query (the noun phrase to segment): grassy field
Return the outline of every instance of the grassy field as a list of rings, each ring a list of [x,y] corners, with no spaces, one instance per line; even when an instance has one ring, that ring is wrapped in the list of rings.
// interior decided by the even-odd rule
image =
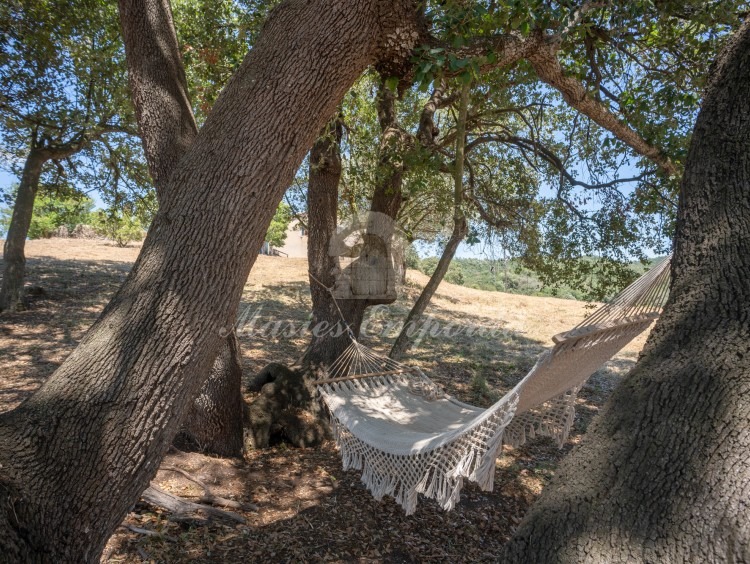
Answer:
[[[244,514],[247,524],[189,527],[168,520],[162,513],[142,504],[137,505],[110,541],[103,562],[185,562],[318,561],[343,562],[492,561],[554,472],[561,458],[579,441],[588,423],[635,360],[645,338],[640,337],[591,379],[579,396],[575,427],[567,444],[560,450],[550,440],[539,440],[515,449],[507,447],[498,461],[495,492],[482,492],[470,485],[465,487],[459,507],[447,514],[431,502],[422,501],[416,515],[407,518],[392,500],[374,501],[360,483],[356,472],[342,472],[334,444],[317,449],[292,449],[282,444],[264,451],[249,451],[243,460],[221,460],[193,454],[171,453],[165,462],[188,471],[213,487],[217,494],[257,504],[258,511]],[[485,328],[484,333],[447,338],[440,331],[428,332],[406,361],[417,364],[458,398],[486,406],[509,390],[530,369],[539,353],[552,344],[551,337],[579,323],[591,307],[578,301],[476,290],[443,282],[429,308],[431,326],[459,325]],[[0,318],[0,412],[10,410],[34,391],[69,354],[128,273],[139,247],[118,248],[105,241],[50,239],[27,242],[28,283],[41,288],[26,311]],[[256,316],[256,328],[266,322],[303,324],[309,320],[310,301],[306,260],[259,256],[244,288],[239,316]],[[249,379],[268,362],[293,363],[305,349],[307,337],[299,335],[269,337],[239,328],[245,379]],[[412,270],[396,304],[371,312],[364,342],[385,353],[396,335],[383,330],[404,318],[428,277]],[[166,489],[187,497],[200,495],[199,487],[174,472],[161,470],[156,481]],[[132,527],[157,531],[161,535],[145,535],[132,531]]]
[[[445,277],[447,282],[475,289],[525,295],[557,297],[568,299],[585,300],[593,294],[601,280],[597,274],[591,273],[581,280],[582,287],[574,287],[569,284],[545,285],[535,272],[523,266],[518,259],[510,259],[506,261],[471,258],[453,258]],[[433,256],[411,261],[420,271],[429,276],[434,272],[439,259]],[[635,261],[627,267],[633,272],[633,276],[638,276],[644,273],[646,268],[641,262]],[[608,286],[600,289],[604,293],[598,294],[610,299],[617,291]],[[594,265],[593,259],[584,259],[585,264]],[[656,257],[654,261],[659,261],[663,257]]]

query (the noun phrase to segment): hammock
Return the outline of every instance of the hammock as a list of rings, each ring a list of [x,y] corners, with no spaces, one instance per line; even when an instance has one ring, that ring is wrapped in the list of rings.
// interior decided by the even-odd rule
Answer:
[[[571,330],[553,337],[554,347],[541,355],[533,368],[511,391],[489,408],[481,408],[461,402],[447,394],[420,370],[376,353],[355,340],[315,384],[329,410],[334,437],[340,450],[344,469],[362,470],[362,480],[376,499],[390,494],[410,515],[416,510],[418,493],[434,499],[446,510],[451,510],[458,501],[464,478],[475,482],[487,492],[494,486],[495,460],[504,444],[517,446],[536,436],[551,436],[562,446],[572,425],[577,392],[591,375],[652,323],[658,316],[669,290],[670,260],[666,259],[653,268],[595,313]]]

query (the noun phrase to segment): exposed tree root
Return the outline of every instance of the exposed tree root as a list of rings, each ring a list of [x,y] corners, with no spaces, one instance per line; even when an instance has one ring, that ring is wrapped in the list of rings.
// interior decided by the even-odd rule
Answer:
[[[122,527],[135,533],[158,538],[166,540],[170,542],[178,542],[178,539],[174,537],[160,532],[133,526],[131,525],[125,525]]]
[[[259,509],[257,505],[242,502],[221,497],[214,494],[208,485],[193,476],[183,469],[170,465],[160,466],[160,470],[177,472],[203,489],[204,493],[199,499],[199,503],[206,503],[214,506],[227,507],[247,511],[256,511]]]
[[[246,523],[245,518],[238,514],[220,509],[207,505],[198,504],[173,495],[152,484],[143,493],[141,497],[143,501],[151,505],[167,510],[172,514],[168,519],[178,522],[189,522],[193,524],[208,524],[213,518],[226,520],[238,523]]]

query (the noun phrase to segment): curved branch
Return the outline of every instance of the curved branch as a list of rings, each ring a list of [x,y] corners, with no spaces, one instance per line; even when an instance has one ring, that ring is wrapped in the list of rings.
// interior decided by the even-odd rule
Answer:
[[[669,176],[679,176],[679,171],[672,161],[657,147],[649,143],[628,125],[615,117],[602,103],[595,100],[588,95],[583,85],[576,79],[566,76],[556,55],[557,49],[554,41],[550,40],[544,47],[538,49],[528,57],[539,78],[560,92],[567,103],[588,117],[632,148],[635,152],[651,160]]]
[[[639,181],[654,173],[655,169],[650,169],[635,177],[615,179],[606,182],[594,184],[584,182],[574,177],[566,168],[561,158],[545,145],[538,141],[517,136],[500,134],[489,134],[473,139],[467,146],[467,153],[483,143],[495,142],[513,145],[525,151],[531,151],[560,172],[571,185],[593,190],[598,189],[612,188],[620,184]]]
[[[451,48],[450,44],[435,42],[429,46],[443,49],[458,59],[484,58],[485,62],[479,65],[479,72],[484,73],[496,69],[510,66],[530,56],[544,44],[543,36],[536,34],[525,38],[519,33],[502,34],[489,37],[478,37],[466,39],[466,45],[457,49]],[[460,75],[464,70],[454,70],[444,69],[444,77],[454,77]],[[494,60],[490,62],[487,58],[491,54],[495,54]]]

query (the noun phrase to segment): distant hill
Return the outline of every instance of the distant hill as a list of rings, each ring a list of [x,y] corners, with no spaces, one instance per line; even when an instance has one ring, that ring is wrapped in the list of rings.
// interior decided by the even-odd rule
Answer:
[[[496,261],[485,259],[463,258],[454,258],[444,279],[448,282],[475,289],[487,291],[495,291],[533,296],[547,296],[578,300],[587,300],[588,296],[584,290],[566,285],[560,285],[556,287],[544,286],[539,277],[531,270],[522,266],[518,260]],[[438,262],[439,257],[427,257],[421,259],[417,258],[411,266],[430,276],[434,271]],[[648,268],[639,262],[634,262],[630,265],[636,275],[640,275]],[[651,262],[661,260],[657,258]]]

